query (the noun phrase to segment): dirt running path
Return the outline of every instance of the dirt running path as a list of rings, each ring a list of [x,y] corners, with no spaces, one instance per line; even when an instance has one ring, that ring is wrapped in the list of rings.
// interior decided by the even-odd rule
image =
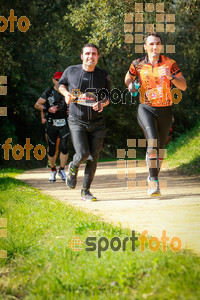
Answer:
[[[161,190],[163,196],[156,198],[147,197],[146,189],[142,188],[127,189],[127,180],[119,180],[117,177],[117,167],[116,162],[110,162],[108,163],[99,163],[96,175],[91,190],[100,201],[90,203],[86,203],[80,200],[80,192],[82,184],[84,164],[80,167],[77,186],[75,190],[69,190],[57,175],[57,183],[49,183],[48,179],[49,175],[49,169],[37,169],[25,172],[16,178],[22,180],[47,194],[52,196],[66,203],[75,206],[99,216],[104,220],[118,225],[120,223],[123,227],[127,227],[141,233],[146,229],[149,235],[157,237],[160,241],[162,230],[166,230],[167,235],[170,239],[175,236],[180,238],[182,242],[182,248],[192,249],[195,253],[200,253],[200,177],[180,177],[175,172],[163,170],[160,175],[160,181],[167,181],[167,188]],[[137,180],[141,182],[147,178],[147,171],[145,167],[137,168]]]

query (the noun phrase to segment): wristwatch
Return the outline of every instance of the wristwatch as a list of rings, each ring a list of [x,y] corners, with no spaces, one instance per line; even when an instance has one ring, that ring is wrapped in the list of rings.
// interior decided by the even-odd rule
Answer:
[[[174,74],[172,74],[172,79],[170,81],[174,80],[176,78]]]

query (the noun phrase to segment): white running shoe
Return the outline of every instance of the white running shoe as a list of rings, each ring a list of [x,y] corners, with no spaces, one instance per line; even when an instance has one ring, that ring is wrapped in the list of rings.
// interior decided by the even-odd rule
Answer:
[[[64,169],[60,170],[62,169],[59,169],[58,174],[64,182],[66,180],[66,176],[65,171]]]
[[[148,195],[151,196],[159,196],[161,195],[159,187],[159,181],[157,180],[150,180],[148,176],[147,180],[148,184]]]
[[[56,177],[57,171],[56,170],[54,171],[51,170],[50,173],[49,181],[51,182],[55,182],[56,181]]]

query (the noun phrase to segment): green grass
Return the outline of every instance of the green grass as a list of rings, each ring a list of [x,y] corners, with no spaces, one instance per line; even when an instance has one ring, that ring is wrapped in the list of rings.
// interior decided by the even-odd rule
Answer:
[[[17,175],[24,172],[24,170],[20,169],[12,168],[8,168],[6,169],[0,169],[0,178],[3,177],[8,176],[13,178]]]
[[[200,120],[195,127],[191,130],[182,135],[174,141],[169,144],[167,152],[168,154],[168,164],[170,168],[176,168],[179,172],[187,175],[200,174]]]
[[[140,244],[136,241],[136,251],[131,251],[131,241],[127,242],[127,249],[123,253],[121,249],[117,252],[113,252],[110,248],[98,258],[97,251],[85,252],[85,239],[89,236],[95,236],[97,240],[104,235],[109,241],[115,236],[123,239],[131,236],[131,231],[107,224],[98,218],[57,201],[20,181],[9,176],[17,171],[6,173],[5,169],[0,175],[0,218],[7,218],[7,238],[0,238],[0,249],[7,249],[7,258],[0,259],[0,299],[83,299],[154,299],[200,299],[200,258],[192,253],[182,250],[176,253],[169,249],[165,252],[151,252],[146,244],[146,252],[140,252]],[[69,246],[69,241],[74,237],[79,237],[83,242],[83,251],[73,251]]]

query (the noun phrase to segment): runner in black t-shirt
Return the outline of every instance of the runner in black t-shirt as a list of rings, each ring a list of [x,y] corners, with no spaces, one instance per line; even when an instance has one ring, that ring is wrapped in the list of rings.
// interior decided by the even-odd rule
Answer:
[[[65,100],[69,105],[69,116],[68,121],[71,132],[72,140],[75,151],[75,154],[72,161],[69,165],[66,183],[68,187],[72,189],[76,187],[78,168],[83,162],[87,160],[84,177],[83,186],[81,193],[81,199],[87,201],[95,201],[96,197],[91,194],[89,190],[95,174],[99,155],[103,143],[103,139],[106,134],[104,120],[102,116],[102,112],[104,107],[109,104],[108,95],[110,91],[110,79],[109,75],[106,71],[96,67],[99,57],[98,48],[93,44],[87,44],[83,46],[82,51],[81,58],[83,62],[82,65],[69,66],[64,72],[59,82],[58,87],[59,91],[65,96]]]
[[[68,145],[69,129],[67,119],[68,115],[67,114],[67,105],[63,96],[57,89],[58,82],[62,75],[62,72],[56,72],[53,77],[54,86],[46,90],[37,101],[35,104],[35,108],[41,111],[46,112],[47,126],[46,130],[48,143],[48,156],[51,168],[50,176],[49,181],[54,183],[56,180],[56,175],[57,171],[55,166],[56,158],[55,151],[56,153],[56,145],[58,137],[60,138],[60,168],[58,174],[64,182],[66,179],[66,175],[64,170],[68,157]]]

